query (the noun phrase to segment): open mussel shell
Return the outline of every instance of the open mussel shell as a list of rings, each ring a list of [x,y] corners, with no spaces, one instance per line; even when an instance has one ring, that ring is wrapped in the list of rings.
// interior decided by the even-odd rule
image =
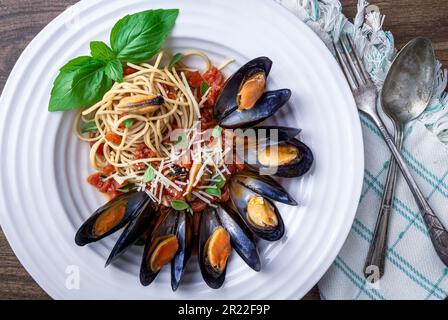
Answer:
[[[268,241],[278,241],[283,235],[285,230],[282,218],[277,208],[273,202],[266,197],[257,193],[232,179],[230,183],[230,196],[234,206],[250,230],[256,235],[261,238]]]
[[[264,197],[272,200],[294,206],[298,204],[291,195],[277,182],[269,176],[265,175],[260,175],[250,171],[244,170],[233,177],[233,182],[238,183],[248,189]]]
[[[287,103],[291,96],[291,91],[288,89],[281,89],[279,90],[265,92],[252,108],[243,110],[239,110],[237,106],[229,109],[218,118],[219,125],[224,128],[232,129],[239,128],[245,128],[253,126],[263,121],[271,116],[279,109]]]
[[[193,219],[192,215],[184,211],[177,212],[177,217],[175,229],[176,231],[176,236],[178,240],[179,247],[178,251],[174,257],[171,261],[171,286],[173,291],[176,291],[178,287],[185,270],[188,261],[191,256],[193,248],[193,240],[194,232]]]
[[[287,141],[281,141],[272,143],[272,141],[268,141],[264,144],[259,144],[257,148],[249,148],[247,153],[244,157],[244,161],[249,168],[263,175],[271,175],[288,178],[297,177],[301,176],[308,172],[312,166],[314,159],[313,154],[309,147],[302,142],[294,138]]]
[[[199,234],[198,256],[201,273],[206,284],[213,289],[217,289],[221,287],[225,279],[226,270],[227,266],[227,262],[231,252],[230,236],[228,232],[223,226],[215,209],[210,207],[201,213],[201,218]]]
[[[215,118],[220,119],[223,114],[228,114],[232,110],[237,108],[238,106],[237,100],[239,92],[243,83],[255,74],[262,72],[265,78],[268,76],[273,62],[268,57],[259,57],[250,61],[244,65],[238,70],[228,79],[219,96],[217,99],[214,110],[214,114]]]
[[[152,203],[148,203],[148,204],[139,215],[131,219],[123,231],[113,248],[107,260],[105,265],[106,267],[116,259],[123,253],[133,244],[142,237],[144,233],[151,229],[151,226],[154,225],[157,215],[157,209]]]
[[[97,241],[115,232],[125,226],[130,221],[142,213],[151,200],[149,198],[145,192],[135,192],[124,194],[110,201],[95,211],[84,223],[78,230],[75,237],[76,245],[83,246],[89,243]]]
[[[222,224],[230,235],[232,247],[245,262],[249,267],[258,272],[261,268],[260,258],[256,244],[252,234],[238,214],[229,205],[222,204],[221,208],[216,211]]]
[[[153,227],[150,235],[146,241],[141,264],[140,273],[140,281],[142,285],[146,286],[152,283],[164,265],[168,264],[174,257],[178,251],[179,247],[179,242],[176,235],[176,227],[177,215],[176,211],[164,209],[159,212],[159,215]]]

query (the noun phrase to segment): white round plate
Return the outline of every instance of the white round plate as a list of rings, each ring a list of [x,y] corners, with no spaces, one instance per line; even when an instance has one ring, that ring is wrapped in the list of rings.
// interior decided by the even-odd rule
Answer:
[[[30,274],[48,294],[57,299],[264,299],[300,298],[320,279],[340,250],[351,226],[361,190],[363,169],[363,143],[358,114],[344,77],[331,54],[317,36],[292,14],[271,0],[197,0],[193,1],[169,0],[84,0],[63,13],[41,31],[23,53],[12,71],[1,97],[0,138],[0,217],[1,225],[16,255]],[[281,181],[301,204],[298,208],[279,205],[287,230],[283,240],[275,243],[260,242],[262,269],[258,274],[247,267],[236,253],[232,254],[224,286],[218,290],[209,289],[202,280],[195,258],[190,262],[179,290],[173,294],[170,287],[168,266],[150,287],[141,287],[138,277],[141,247],[133,247],[114,265],[104,268],[104,262],[118,235],[85,247],[77,247],[74,242],[75,231],[89,215],[104,202],[104,198],[84,181],[92,171],[88,163],[88,147],[70,132],[74,113],[48,113],[47,107],[52,84],[60,66],[73,57],[89,53],[89,41],[106,40],[115,22],[126,14],[153,8],[180,8],[180,14],[167,46],[175,52],[190,48],[205,50],[218,65],[230,56],[237,60],[226,72],[232,73],[239,65],[262,54],[274,60],[268,88],[290,88],[293,93],[291,100],[274,118],[275,123],[302,128],[302,140],[310,146],[315,156],[315,164],[310,173],[301,178]]]

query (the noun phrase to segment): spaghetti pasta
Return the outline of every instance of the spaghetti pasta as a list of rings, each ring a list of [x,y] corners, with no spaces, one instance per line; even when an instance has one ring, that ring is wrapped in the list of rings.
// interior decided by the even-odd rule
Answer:
[[[113,175],[107,176],[116,180],[119,186],[130,182],[139,185],[144,185],[143,177],[146,169],[153,163],[155,168],[160,162],[168,159],[171,151],[169,140],[170,135],[174,129],[191,129],[195,123],[201,120],[201,108],[206,107],[209,96],[213,88],[209,86],[205,92],[201,92],[201,88],[191,86],[189,76],[197,74],[197,70],[189,68],[179,61],[172,67],[167,62],[173,57],[167,52],[161,51],[151,63],[133,64],[128,62],[126,66],[130,72],[121,83],[116,82],[111,89],[104,96],[102,100],[92,106],[80,110],[75,119],[73,127],[75,133],[79,139],[90,143],[90,161],[92,168],[101,173],[113,171]],[[130,108],[128,112],[123,112],[120,107],[126,99],[139,100],[140,96],[147,100],[151,97],[162,98],[163,103],[146,112],[138,112]],[[182,57],[196,56],[203,60],[207,70],[217,70],[205,53],[195,50],[188,50],[182,54]],[[97,131],[82,133],[82,124],[94,121]],[[221,88],[214,88],[215,92]]]

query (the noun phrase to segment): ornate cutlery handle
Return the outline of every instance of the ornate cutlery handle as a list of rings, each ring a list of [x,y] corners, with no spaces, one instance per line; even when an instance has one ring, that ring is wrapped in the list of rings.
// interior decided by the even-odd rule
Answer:
[[[369,115],[377,126],[394,157],[405,179],[411,190],[423,216],[425,222],[427,226],[430,236],[432,242],[438,255],[445,265],[448,265],[448,232],[440,221],[436,216],[427,202],[411,174],[410,171],[400,153],[393,142],[384,124],[378,114],[370,112]]]
[[[365,263],[364,270],[365,277],[370,277],[370,269],[372,265],[378,268],[379,275],[380,279],[384,275],[385,263],[385,254],[387,246],[388,230],[389,221],[392,208],[393,200],[398,172],[397,164],[393,156],[392,156],[390,160],[381,204],[374,232],[373,237]],[[401,150],[403,139],[403,126],[397,124],[395,131],[395,144],[398,150]]]

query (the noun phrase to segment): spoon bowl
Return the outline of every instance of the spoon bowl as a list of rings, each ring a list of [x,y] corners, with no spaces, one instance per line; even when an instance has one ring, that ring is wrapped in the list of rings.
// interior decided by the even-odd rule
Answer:
[[[402,49],[393,62],[385,80],[381,95],[382,107],[385,113],[396,123],[404,124],[418,117],[426,108],[431,98],[433,92],[435,71],[434,68],[435,56],[430,39],[420,37],[411,41]]]

